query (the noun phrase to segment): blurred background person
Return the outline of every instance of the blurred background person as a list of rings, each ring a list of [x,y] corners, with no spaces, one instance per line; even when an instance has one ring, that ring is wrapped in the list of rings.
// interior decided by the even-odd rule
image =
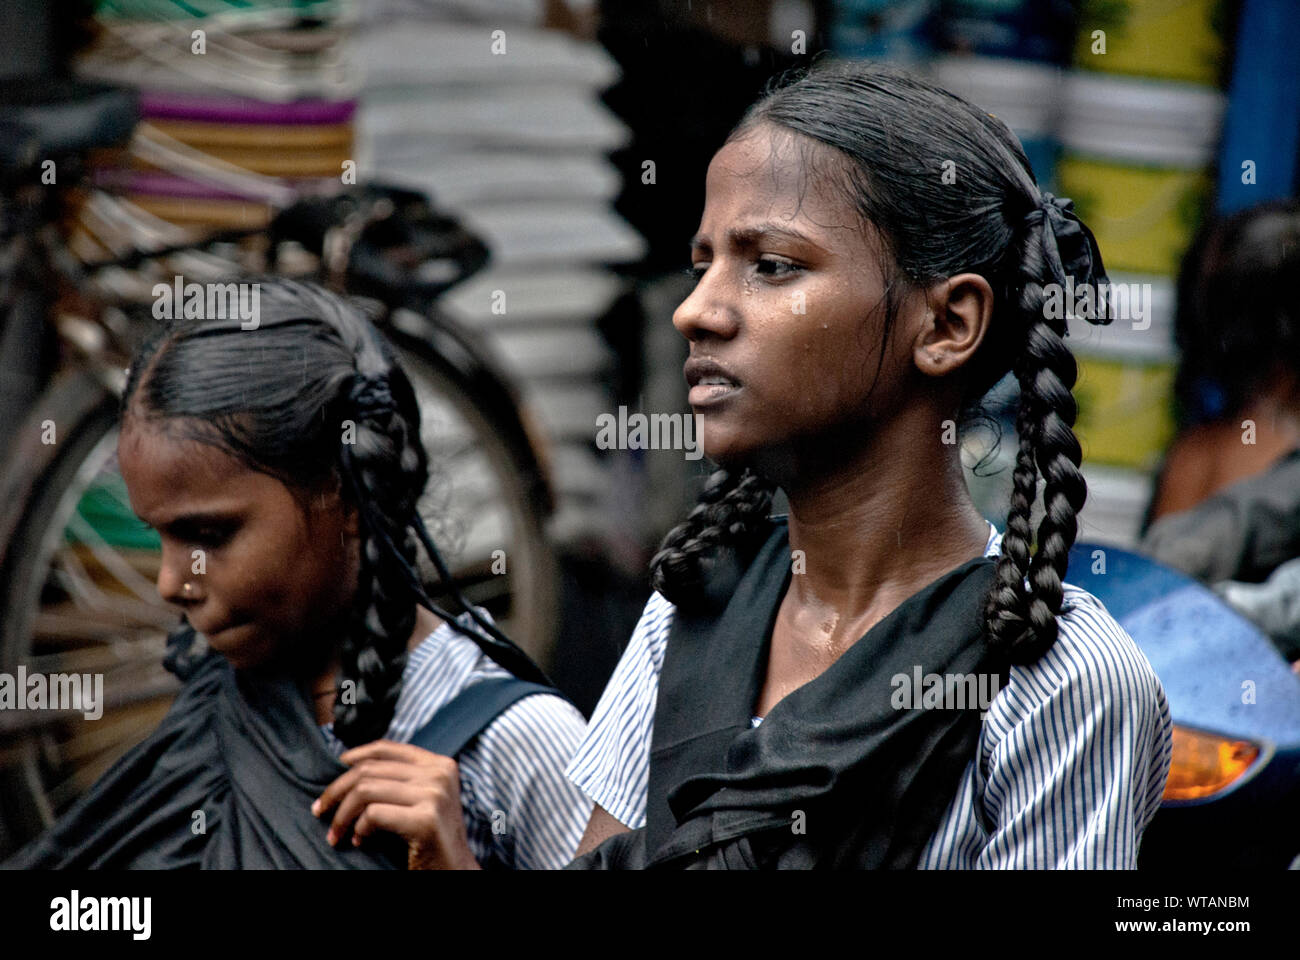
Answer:
[[[1147,514],[1141,549],[1157,559],[1212,585],[1269,633],[1290,661],[1300,660],[1300,314],[1292,287],[1300,272],[1300,203],[1290,200],[1263,204],[1212,223],[1203,230],[1187,254],[1180,277],[1175,333],[1181,356],[1174,389],[1180,428],[1166,455]]]

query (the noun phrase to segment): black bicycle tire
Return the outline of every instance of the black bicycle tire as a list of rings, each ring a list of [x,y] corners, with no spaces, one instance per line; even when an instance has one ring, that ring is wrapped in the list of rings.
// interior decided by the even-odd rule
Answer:
[[[5,506],[0,522],[0,670],[12,674],[23,655],[12,638],[25,635],[30,649],[31,624],[22,624],[18,619],[29,615],[43,582],[34,576],[34,567],[41,562],[40,541],[31,537],[74,481],[82,465],[117,420],[117,398],[90,372],[82,369],[56,378],[38,400],[11,441],[9,460],[0,479],[0,496]],[[27,740],[27,752],[17,763],[0,766],[0,851],[7,852],[43,829],[53,813],[44,794],[36,796],[30,778],[39,778],[32,742]],[[55,426],[54,443],[42,443],[42,423],[50,419]]]

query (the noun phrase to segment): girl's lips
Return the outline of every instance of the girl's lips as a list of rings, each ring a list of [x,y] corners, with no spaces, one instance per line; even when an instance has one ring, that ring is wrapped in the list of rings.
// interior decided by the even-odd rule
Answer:
[[[743,388],[733,383],[700,383],[691,387],[688,396],[688,401],[692,407],[703,407],[716,405],[732,398]]]
[[[685,362],[683,372],[689,387],[688,400],[693,407],[710,406],[732,398],[741,389],[741,385],[727,368],[711,357],[691,357]]]

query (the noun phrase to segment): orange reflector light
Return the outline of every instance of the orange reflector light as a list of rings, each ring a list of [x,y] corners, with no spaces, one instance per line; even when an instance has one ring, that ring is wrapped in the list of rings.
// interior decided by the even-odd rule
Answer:
[[[1232,739],[1192,730],[1175,725],[1173,729],[1173,745],[1170,771],[1163,796],[1163,800],[1186,800],[1202,798],[1215,794],[1239,778],[1251,765],[1259,755],[1259,748],[1249,741]]]

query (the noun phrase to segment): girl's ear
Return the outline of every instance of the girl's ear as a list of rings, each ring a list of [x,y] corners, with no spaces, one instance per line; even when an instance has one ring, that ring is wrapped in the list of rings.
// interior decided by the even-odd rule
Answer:
[[[359,509],[346,498],[341,498],[341,502],[344,513],[344,522],[343,531],[346,536],[351,537],[360,536]]]
[[[945,376],[971,361],[987,333],[993,313],[994,295],[989,283],[976,273],[957,274],[927,290],[928,318],[923,324],[914,344],[913,355],[916,366],[923,374],[939,377]]]
[[[346,536],[351,537],[360,536],[360,523],[359,510],[349,497],[345,495],[341,478],[335,471],[329,478],[322,481],[311,501],[319,509],[340,512],[342,520],[341,532]]]
[[[359,536],[360,530],[359,508],[353,503],[351,498],[345,495],[342,480],[336,472],[333,476],[333,493],[338,499],[339,506],[343,513],[343,533],[349,537]]]

